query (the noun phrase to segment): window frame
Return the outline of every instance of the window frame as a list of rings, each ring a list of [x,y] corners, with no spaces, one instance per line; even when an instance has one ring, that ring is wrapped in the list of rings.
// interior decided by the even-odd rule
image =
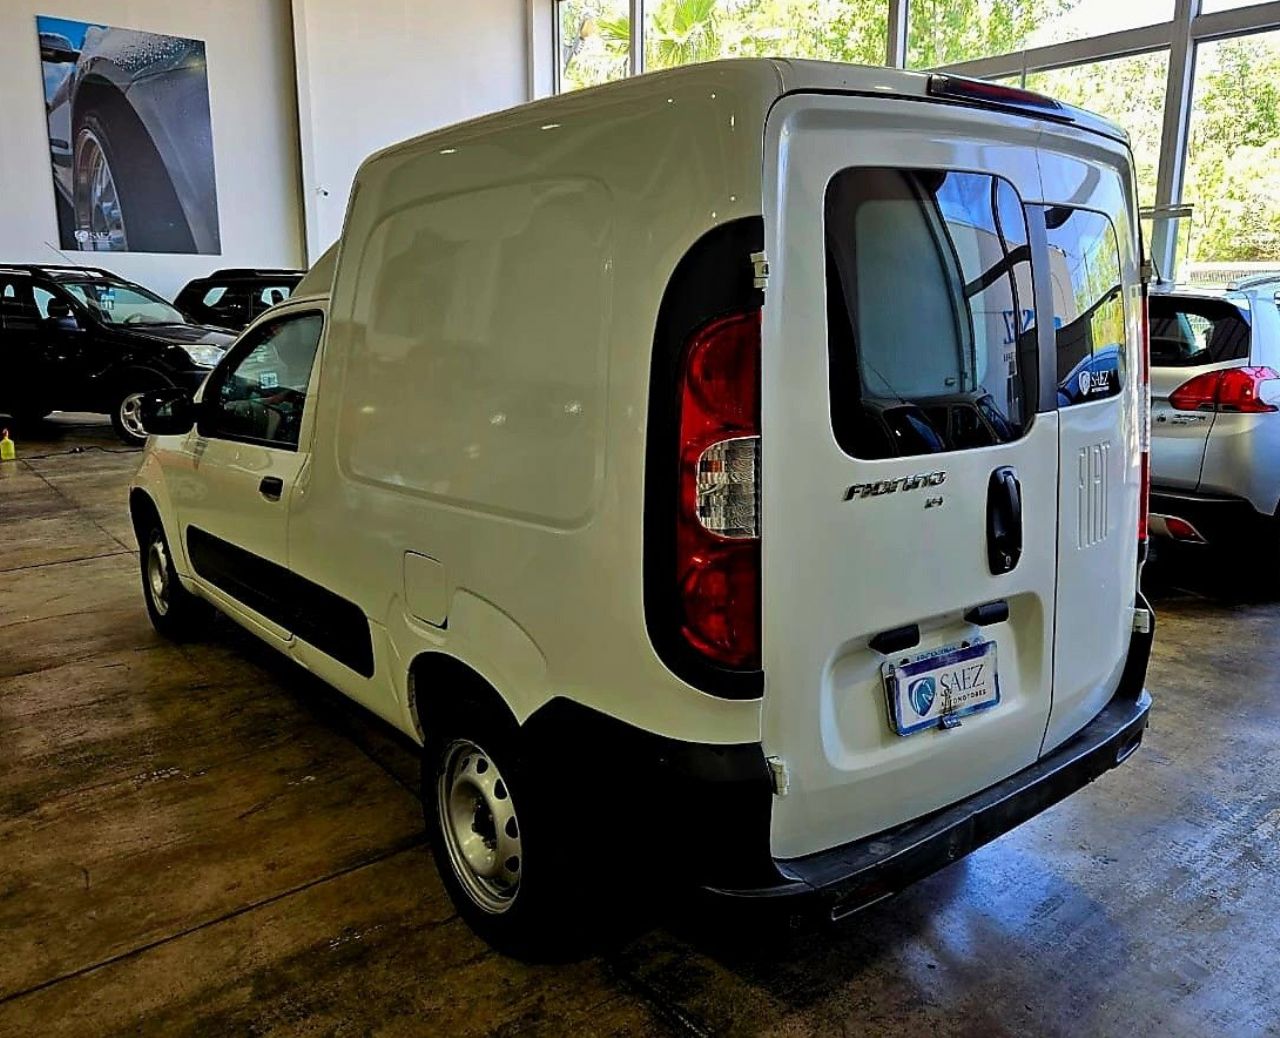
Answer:
[[[305,440],[309,450],[310,415],[314,413],[306,405],[310,400],[322,351],[327,315],[324,309],[314,306],[306,306],[294,311],[278,314],[248,328],[207,376],[201,387],[197,410],[196,433],[203,439],[246,444],[291,453],[300,453]],[[277,440],[225,433],[216,429],[211,420],[216,411],[215,400],[226,377],[250,354],[263,343],[262,332],[287,322],[312,316],[319,317],[321,322],[316,348],[307,382],[307,389],[297,443],[291,444]]]

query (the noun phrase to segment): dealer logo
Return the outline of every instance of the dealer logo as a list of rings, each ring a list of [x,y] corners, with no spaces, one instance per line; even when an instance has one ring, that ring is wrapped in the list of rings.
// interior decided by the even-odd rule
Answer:
[[[908,686],[908,698],[912,707],[919,716],[923,717],[927,715],[936,698],[936,683],[934,677],[922,677]]]

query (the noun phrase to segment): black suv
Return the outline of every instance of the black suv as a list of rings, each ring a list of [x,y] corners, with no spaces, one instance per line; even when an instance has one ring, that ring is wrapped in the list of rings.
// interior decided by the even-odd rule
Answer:
[[[87,267],[0,264],[0,411],[11,415],[18,424],[38,420],[54,410],[109,412],[115,432],[128,444],[142,444],[146,438],[139,416],[139,400],[144,392],[167,386],[184,386],[193,392],[235,337],[222,329],[196,324],[154,293],[104,270]]]
[[[257,269],[230,268],[218,270],[206,277],[193,280],[184,287],[174,301],[177,307],[197,320],[235,330],[241,330],[268,308],[287,299],[305,272],[291,269]]]

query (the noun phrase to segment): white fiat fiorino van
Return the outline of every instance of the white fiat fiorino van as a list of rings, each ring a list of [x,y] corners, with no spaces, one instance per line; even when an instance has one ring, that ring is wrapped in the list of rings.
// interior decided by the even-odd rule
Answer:
[[[172,390],[147,400],[149,446],[131,494],[147,608],[162,634],[198,634],[209,602],[422,744],[424,806],[441,875],[461,914],[494,945],[527,956],[564,948],[637,882],[673,876],[734,899],[813,905],[837,918],[884,897],[1014,827],[1126,759],[1143,737],[1150,701],[1143,688],[1154,619],[1137,586],[1145,534],[1146,443],[1144,296],[1132,158],[1122,130],[1037,95],[945,76],[784,60],[745,60],[681,68],[525,106],[390,147],[360,167],[336,255],[245,332],[192,400]]]

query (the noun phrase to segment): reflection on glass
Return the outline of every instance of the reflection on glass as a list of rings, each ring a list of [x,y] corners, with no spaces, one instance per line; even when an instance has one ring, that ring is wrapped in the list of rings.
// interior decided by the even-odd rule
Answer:
[[[1043,207],[1049,250],[1049,274],[1052,287],[1057,364],[1059,407],[1117,394],[1122,386],[1124,367],[1125,325],[1118,244],[1113,227],[1107,217],[1099,213],[1062,206]]]
[[[896,457],[964,449],[1011,441],[1022,435],[1032,412],[1026,379],[1036,371],[1036,340],[1030,256],[1024,212],[1011,184],[986,174],[849,168],[833,177],[826,198],[827,281],[832,408],[837,438],[846,451],[860,458]]]
[[[1280,31],[1202,44],[1197,49],[1189,151],[1182,200],[1193,207],[1191,217],[1180,221],[1179,280],[1221,285],[1245,274],[1280,268],[1280,89]]]
[[[596,85],[625,77],[630,71],[630,30],[629,7],[627,0],[558,0],[557,5],[560,86],[561,90],[569,90]]]
[[[1102,115],[1124,128],[1130,135],[1136,165],[1140,206],[1154,205],[1168,65],[1168,51],[1154,53],[1029,74],[1025,78],[1026,88]]]
[[[820,59],[867,64],[883,64],[886,55],[888,0],[644,0],[645,60],[647,71],[728,57],[776,56]]]
[[[912,0],[909,6],[908,67],[924,68],[993,56],[1063,41],[1079,39],[1171,20],[1174,0],[974,0]]]

